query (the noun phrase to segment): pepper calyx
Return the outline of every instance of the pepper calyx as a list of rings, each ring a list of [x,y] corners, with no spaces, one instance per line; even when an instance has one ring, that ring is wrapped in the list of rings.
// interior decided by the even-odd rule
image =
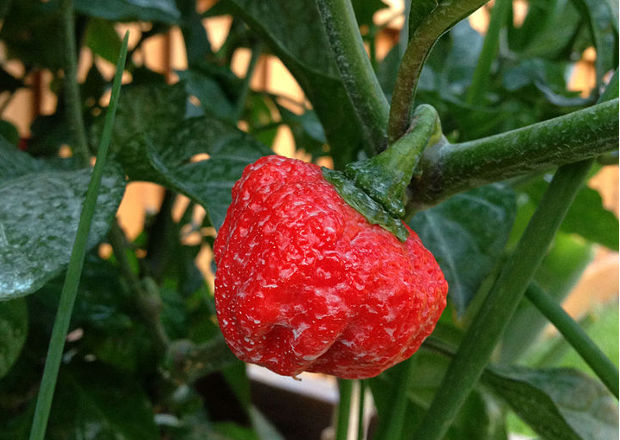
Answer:
[[[416,107],[409,130],[403,136],[381,153],[371,158],[350,163],[345,168],[344,172],[323,169],[323,176],[330,182],[345,201],[364,216],[371,224],[377,224],[396,235],[399,240],[405,241],[409,234],[401,219],[405,216],[407,200],[406,190],[414,174],[416,168],[425,149],[440,142],[444,139],[438,114],[432,106],[424,104]]]

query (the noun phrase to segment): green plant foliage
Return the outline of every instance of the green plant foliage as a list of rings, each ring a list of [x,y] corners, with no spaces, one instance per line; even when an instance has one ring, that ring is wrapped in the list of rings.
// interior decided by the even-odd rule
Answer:
[[[106,0],[75,0],[75,6],[78,11],[89,16],[118,21],[157,21],[167,23],[175,23],[180,17],[180,13],[177,8],[174,0],[114,0],[110,1]]]
[[[0,39],[4,42],[9,57],[21,60],[28,64],[43,68],[58,69],[64,67],[63,44],[62,38],[49,38],[50,35],[61,36],[61,27],[59,1],[55,0],[47,2],[42,2],[35,0],[25,0],[10,3],[0,31]]]
[[[294,75],[310,101],[325,130],[326,137],[329,141],[338,169],[355,158],[355,153],[364,146],[361,127],[362,121],[349,117],[353,112],[342,81],[339,77],[331,52],[314,3],[310,4],[302,1],[269,1],[231,0],[235,5],[235,11],[242,16],[251,27],[265,37],[271,48]],[[302,22],[297,18],[301,16],[306,17]]]
[[[577,281],[592,258],[593,253],[591,245],[569,235],[560,233],[556,237],[555,241],[545,257],[535,276],[535,280],[545,291],[559,302],[563,300]],[[513,317],[504,335],[501,347],[500,362],[509,364],[521,358],[530,350],[536,347],[535,342],[548,322],[534,306],[528,300],[523,300]]]
[[[459,315],[463,314],[484,280],[495,267],[508,239],[516,213],[515,197],[513,191],[505,185],[496,184],[479,188],[453,197],[437,206],[416,214],[409,224],[417,232],[424,244],[435,256],[449,284],[449,296]],[[472,265],[470,261],[476,261],[476,265]]]
[[[11,301],[0,302],[0,378],[5,376],[19,355],[24,344],[26,338],[28,326],[28,317],[26,303],[23,299],[16,299]]]
[[[2,181],[0,185],[0,204],[4,208],[0,213],[1,236],[0,253],[0,299],[4,300],[33,293],[67,266],[87,185],[90,179],[89,170],[65,171],[49,169],[43,172],[30,173]],[[103,179],[89,240],[89,247],[93,247],[103,238],[109,227],[124,192],[124,179],[117,167],[110,167]]]
[[[129,377],[95,363],[82,366],[78,362],[74,367],[60,374],[58,383],[56,401],[60,403],[55,406],[50,417],[50,424],[47,437],[52,440],[70,438],[92,439],[111,438],[126,440],[138,439],[142,440],[159,439],[159,434],[155,422],[151,405],[142,388]]]
[[[380,421],[386,421],[392,406],[393,398],[399,386],[398,378],[409,362],[415,362],[411,373],[413,377],[408,394],[406,416],[401,435],[397,438],[410,439],[412,431],[419,422],[441,380],[449,361],[444,355],[430,351],[424,350],[416,353],[415,357],[392,368],[388,372],[368,381],[373,394]],[[506,430],[501,416],[505,410],[502,403],[484,387],[479,387],[470,396],[444,439],[449,440],[475,439],[506,440]],[[377,438],[381,440],[394,440],[385,436],[387,425],[380,423],[377,429]]]
[[[562,232],[578,234],[588,241],[601,244],[612,250],[618,250],[618,220],[613,213],[604,208],[600,194],[596,191],[586,186],[584,186],[579,192],[574,202],[561,227]],[[546,182],[541,178],[523,188],[530,199],[531,206],[535,206],[539,201],[543,194]]]
[[[233,126],[210,115],[184,119],[185,108],[187,96],[182,85],[166,86],[143,85],[127,88],[121,97],[116,126],[111,145],[130,178],[134,180],[148,180],[165,185],[187,195],[206,209],[212,224],[219,229],[231,200],[230,192],[235,181],[239,179],[244,166],[271,152],[267,148]],[[209,159],[192,162],[192,158],[201,153],[209,154]]]
[[[516,23],[510,0],[498,1],[493,30],[480,35],[465,18],[485,0],[407,0],[406,15],[376,25],[373,17],[387,6],[383,0],[221,0],[207,3],[196,0],[0,0],[0,39],[5,55],[0,78],[0,440],[25,440],[31,428],[41,377],[79,215],[91,173],[81,165],[73,131],[84,126],[91,154],[98,149],[111,82],[106,64],[115,62],[122,46],[118,30],[132,23],[131,45],[105,173],[65,345],[47,433],[47,439],[270,440],[284,438],[255,401],[245,365],[231,353],[218,327],[213,293],[201,266],[231,203],[231,188],[249,163],[273,152],[274,142],[290,130],[296,152],[331,159],[340,172],[351,162],[370,158],[387,147],[385,132],[398,131],[391,143],[396,145],[420,103],[436,108],[446,142],[441,153],[427,148],[408,188],[410,224],[439,263],[450,285],[448,304],[432,334],[412,358],[367,381],[378,411],[375,440],[410,439],[421,426],[451,363],[463,346],[474,351],[492,339],[488,324],[508,323],[489,362],[468,397],[444,401],[439,414],[456,414],[443,435],[429,440],[508,440],[517,416],[543,439],[617,439],[617,403],[595,375],[614,377],[613,365],[603,374],[592,371],[562,335],[543,337],[548,320],[533,303],[525,300],[505,319],[506,301],[498,300],[481,330],[476,319],[546,191],[552,167],[602,153],[601,164],[617,160],[617,101],[598,108],[599,95],[618,97],[617,75],[604,85],[618,64],[618,0],[531,0],[522,23]],[[532,283],[559,303],[576,283],[598,246],[618,250],[618,219],[603,207],[599,193],[583,185],[551,246],[515,264],[542,259]],[[114,219],[127,182],[148,181],[164,187],[162,203],[147,213],[138,237],[129,239]],[[617,360],[617,302],[587,314],[580,325],[610,359]],[[304,91],[303,100],[254,86],[264,59],[280,61]],[[46,108],[24,132],[10,111],[23,92],[42,83]],[[596,48],[596,86],[588,96],[567,87],[576,64],[588,47]],[[152,70],[149,44],[171,32],[174,59],[187,58],[187,67],[174,72]],[[465,390],[471,371],[481,354],[458,369],[452,389]],[[79,78],[69,75],[65,36],[74,36]],[[390,26],[404,19],[406,28],[384,58],[382,44],[397,34]],[[227,16],[230,27],[216,32],[204,21]],[[551,225],[561,209],[553,199],[554,211],[538,223],[541,230]],[[528,149],[534,145],[549,153],[542,166]],[[518,274],[512,278],[515,292],[526,281]],[[252,59],[247,70],[237,61],[249,53]],[[535,131],[505,132],[537,124]],[[59,158],[68,146],[76,157]],[[65,92],[78,89],[81,96],[73,99]],[[452,402],[464,402],[458,411],[449,409]],[[365,184],[372,190],[380,186],[377,179]],[[397,77],[410,84],[398,90]],[[305,408],[299,408],[300,417],[311,417]],[[546,122],[563,115],[562,123]],[[535,237],[522,248],[531,250]]]
[[[616,403],[603,386],[586,375],[576,370],[566,369],[558,369],[536,370],[523,367],[499,367],[486,370],[484,381],[502,396],[515,412],[521,417],[536,431],[546,439],[556,440],[614,439],[618,437],[618,408]]]

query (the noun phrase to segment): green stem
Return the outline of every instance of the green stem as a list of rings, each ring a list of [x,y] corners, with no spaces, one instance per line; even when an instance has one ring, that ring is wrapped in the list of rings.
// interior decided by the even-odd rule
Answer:
[[[490,21],[473,77],[472,82],[467,92],[466,101],[471,104],[479,102],[483,99],[486,86],[489,82],[491,67],[498,51],[500,32],[505,23],[512,6],[512,0],[496,0],[492,9]]]
[[[159,355],[165,354],[169,345],[169,339],[160,319],[162,304],[160,295],[155,281],[150,278],[146,278],[142,280],[132,271],[131,265],[126,255],[126,236],[116,221],[112,226],[108,236],[115,256],[117,260],[122,274],[134,294],[133,298],[144,322],[149,328],[150,332],[153,336],[156,350]]]
[[[430,148],[425,151],[409,189],[411,194],[408,211],[417,211],[434,205],[454,194],[490,183],[530,173],[547,170],[556,166],[574,162],[597,156],[603,153],[617,149],[618,145],[618,98],[610,101],[592,106],[566,115],[500,134],[472,141],[455,144],[444,143],[436,148]]]
[[[526,291],[525,295],[534,305],[556,328],[579,354],[601,380],[609,390],[613,394],[618,398],[619,394],[619,375],[618,370],[608,357],[603,353],[580,326],[563,309],[560,305],[541,288],[536,283],[532,283]]]
[[[256,66],[261,54],[261,47],[260,43],[256,43],[252,48],[251,54],[251,58],[248,65],[238,98],[235,119],[236,123],[242,116],[245,105],[249,91],[250,87],[250,83]]]
[[[355,16],[350,0],[318,0],[317,2],[321,18],[326,30],[335,59],[348,96],[364,128],[372,150],[381,152],[386,146],[386,130],[388,122],[388,103],[375,75],[371,63],[364,47]]]
[[[451,364],[414,438],[418,439],[435,440],[442,438],[455,416],[481,375],[491,356],[493,350],[503,333],[551,242],[561,222],[588,172],[593,161],[588,160],[561,167],[557,171],[512,255],[509,259],[467,331]]]
[[[82,107],[80,96],[79,86],[77,82],[77,65],[74,18],[73,0],[61,0],[60,7],[62,12],[63,34],[65,42],[64,54],[65,58],[65,68],[64,87],[68,118],[70,122],[69,125],[73,135],[74,149],[79,156],[83,166],[90,166],[90,156],[83,120]]]
[[[351,405],[352,389],[354,381],[342,379],[338,379],[339,393],[340,396],[337,413],[337,423],[335,440],[347,440],[348,436],[349,420]]]
[[[432,106],[426,104],[418,106],[414,114],[408,132],[381,153],[368,159],[351,163],[346,166],[345,173],[356,185],[363,190],[374,200],[381,204],[392,216],[400,218],[405,216],[406,189],[411,180],[424,151],[429,146],[433,146],[443,139],[439,117],[436,111]]]
[[[363,440],[365,437],[365,416],[364,418],[365,410],[365,405],[366,383],[363,379],[358,381],[359,385],[358,408],[358,421],[357,440]]]
[[[433,46],[440,36],[459,21],[470,14],[489,0],[455,0],[450,2],[441,3],[427,16],[417,26],[415,30],[409,37],[409,44],[403,56],[395,84],[391,102],[388,127],[388,142],[392,143],[403,135],[407,130],[418,81],[425,61]]]
[[[388,419],[386,424],[387,428],[382,437],[383,440],[396,440],[402,438],[402,431],[406,415],[409,390],[413,382],[414,375],[413,374],[416,364],[417,357],[413,356],[406,361],[406,365],[402,369],[397,381],[398,387],[394,396],[393,396]]]
[[[323,168],[323,177],[332,184],[340,196],[351,206],[366,218],[369,223],[378,225],[390,232],[404,243],[410,234],[401,220],[405,213],[406,194],[405,190],[413,175],[424,149],[443,140],[439,118],[435,109],[429,105],[421,105],[416,110],[408,132],[383,152],[370,158],[348,164],[343,172]]]
[[[127,49],[128,35],[126,33],[121,49],[115,75],[110,104],[107,112],[103,131],[95,165],[87,191],[65,279],[55,320],[38,397],[30,436],[30,440],[43,440],[46,429],[66,338],[76,297],[84,260],[90,227],[96,206],[97,196],[107,157],[118,100]]]

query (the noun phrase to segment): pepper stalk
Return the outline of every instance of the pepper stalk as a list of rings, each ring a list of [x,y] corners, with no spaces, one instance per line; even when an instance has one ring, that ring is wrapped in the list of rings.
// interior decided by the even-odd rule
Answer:
[[[407,201],[407,188],[413,177],[417,166],[425,150],[430,146],[445,142],[441,129],[440,119],[435,109],[429,105],[420,105],[415,111],[408,131],[400,138],[381,153],[373,157],[348,164],[343,172],[323,168],[323,176],[332,184],[343,199],[366,218],[372,224],[376,224],[393,233],[400,241],[405,241],[410,234],[401,219],[405,216]]]

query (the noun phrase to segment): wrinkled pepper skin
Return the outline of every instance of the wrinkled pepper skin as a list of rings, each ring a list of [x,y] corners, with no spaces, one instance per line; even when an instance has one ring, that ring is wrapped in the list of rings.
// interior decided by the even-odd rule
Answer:
[[[323,177],[319,166],[278,156],[267,156],[248,166],[232,191],[232,203],[214,244],[216,264],[215,297],[218,320],[225,339],[233,353],[242,360],[264,366],[282,375],[295,376],[303,371],[321,372],[348,379],[372,377],[412,355],[432,331],[445,306],[448,286],[438,264],[413,231],[404,243],[379,226],[369,224],[364,217],[346,203]]]

